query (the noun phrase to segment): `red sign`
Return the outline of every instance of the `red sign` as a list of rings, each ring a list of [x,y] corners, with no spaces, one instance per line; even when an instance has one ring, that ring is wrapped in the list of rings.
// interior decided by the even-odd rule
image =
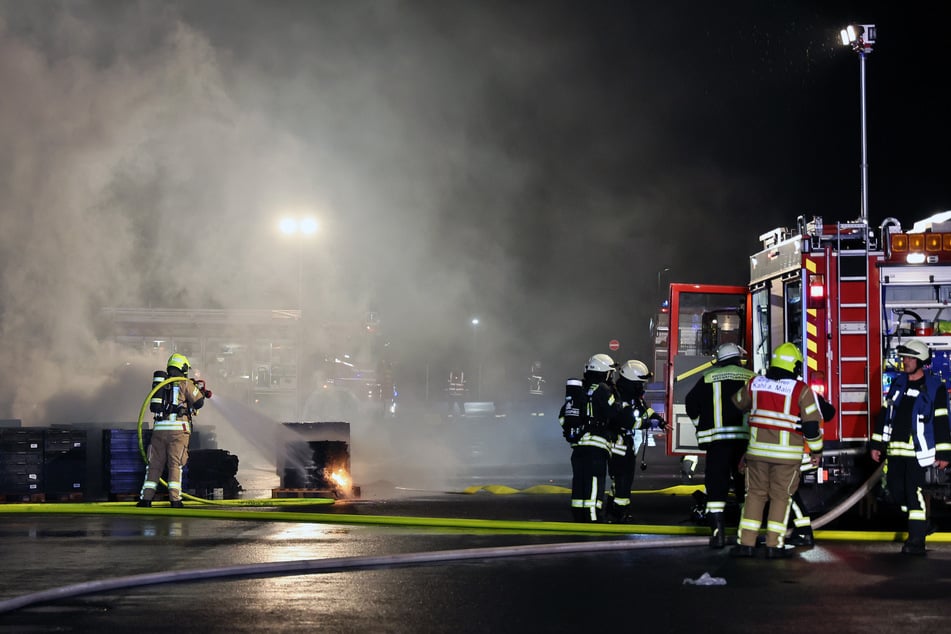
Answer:
[[[619,350],[620,346],[620,342],[616,339],[612,339],[609,343],[609,346],[608,346],[611,351],[615,351]]]

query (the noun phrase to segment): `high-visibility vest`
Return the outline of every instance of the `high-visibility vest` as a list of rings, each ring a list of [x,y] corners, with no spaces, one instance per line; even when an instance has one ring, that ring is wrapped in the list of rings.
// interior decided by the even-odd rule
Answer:
[[[819,409],[814,395],[805,383],[796,379],[770,379],[764,376],[757,376],[751,380],[748,386],[752,401],[749,421],[751,436],[747,451],[747,455],[779,462],[801,463],[804,444],[808,444],[810,451],[819,453],[822,449],[822,438],[804,440],[801,427],[801,420],[804,412],[800,411],[800,400],[803,395],[803,390],[809,390],[814,409],[807,414],[812,414]]]

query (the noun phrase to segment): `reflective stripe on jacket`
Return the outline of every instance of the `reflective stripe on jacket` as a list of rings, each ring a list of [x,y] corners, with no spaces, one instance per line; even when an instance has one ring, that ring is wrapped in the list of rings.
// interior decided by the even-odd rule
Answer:
[[[690,391],[685,398],[686,413],[696,427],[698,444],[702,446],[715,441],[728,440],[748,440],[750,436],[747,414],[737,408],[729,398],[756,374],[752,371],[735,365],[714,366],[705,372]]]
[[[760,458],[769,462],[800,464],[805,444],[813,454],[822,451],[821,413],[816,397],[808,385],[797,379],[772,379],[762,376],[756,376],[732,397],[735,404],[741,409],[750,409],[749,423],[751,436],[747,451],[748,456]],[[805,438],[803,428],[807,423],[810,430]]]
[[[880,449],[886,447],[889,455],[917,458],[919,465],[926,467],[932,465],[936,459],[947,460],[951,457],[951,429],[949,429],[947,398],[943,380],[930,372],[925,372],[923,392],[909,385],[908,375],[903,373],[897,376],[893,382],[885,399],[883,415],[872,436],[872,447]],[[899,405],[904,397],[915,398],[912,412],[911,433],[909,438],[893,438],[894,423],[899,410]]]

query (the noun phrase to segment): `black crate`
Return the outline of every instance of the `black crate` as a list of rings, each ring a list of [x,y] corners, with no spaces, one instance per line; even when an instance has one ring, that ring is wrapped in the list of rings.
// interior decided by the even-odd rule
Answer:
[[[48,429],[44,431],[44,451],[48,452],[65,451],[85,448],[87,443],[87,434],[86,430],[77,430],[61,428],[55,429]]]
[[[84,491],[87,474],[86,463],[86,447],[81,447],[64,451],[51,451],[46,453],[44,459],[44,466],[43,479],[45,491],[49,493],[69,493],[80,492]]]
[[[43,428],[0,428],[0,452],[7,451],[43,451]]]

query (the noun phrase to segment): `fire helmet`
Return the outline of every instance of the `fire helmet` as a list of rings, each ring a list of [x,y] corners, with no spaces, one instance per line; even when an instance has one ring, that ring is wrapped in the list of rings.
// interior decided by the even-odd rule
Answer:
[[[802,353],[796,345],[790,342],[786,342],[777,347],[773,352],[771,358],[770,367],[786,370],[795,374],[799,372],[799,367],[803,361]]]
[[[168,358],[167,367],[172,368],[176,368],[182,372],[183,376],[187,376],[190,365],[189,360],[183,354],[175,353]]]
[[[638,360],[628,360],[620,366],[619,373],[622,377],[630,381],[646,382],[651,378],[652,374],[646,365],[642,362]]]
[[[718,364],[731,359],[740,359],[747,353],[744,349],[735,343],[725,343],[718,346],[715,353],[715,359]]]
[[[909,356],[920,360],[922,364],[926,363],[930,360],[931,354],[929,347],[923,342],[919,340],[911,340],[896,347],[898,356]]]
[[[585,366],[585,371],[598,372],[611,372],[615,367],[615,362],[609,355],[601,353],[590,357]]]

